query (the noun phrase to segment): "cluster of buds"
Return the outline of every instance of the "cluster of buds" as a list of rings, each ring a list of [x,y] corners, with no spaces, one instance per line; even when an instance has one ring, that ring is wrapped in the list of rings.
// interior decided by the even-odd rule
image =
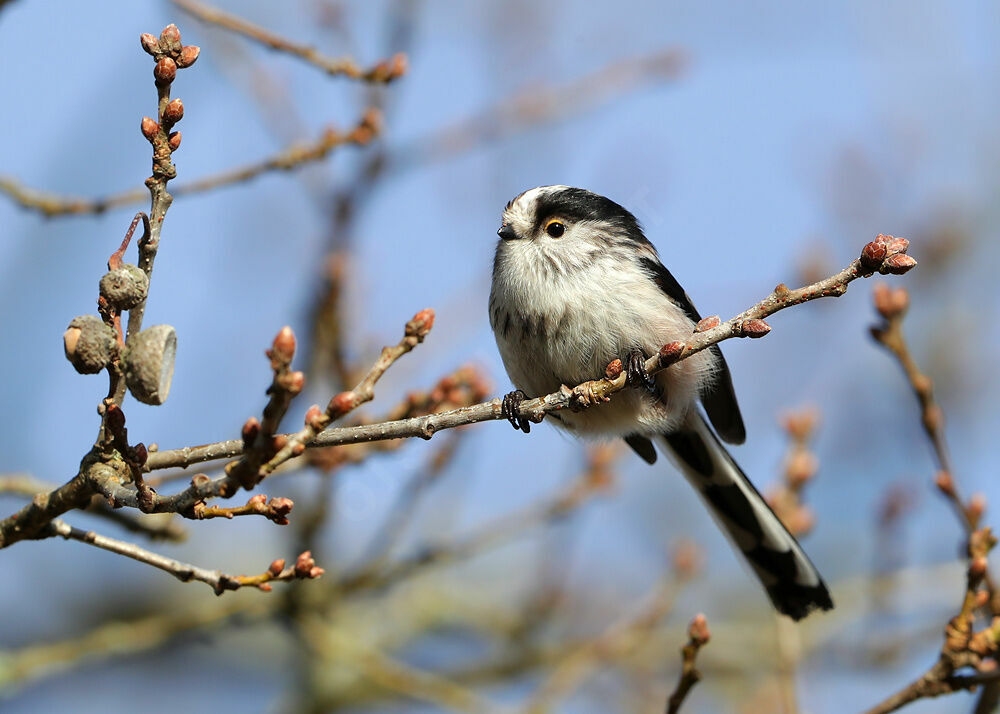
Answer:
[[[114,403],[106,404],[104,422],[108,435],[113,441],[120,454],[135,465],[141,467],[146,463],[148,456],[147,447],[142,443],[138,443],[133,446],[128,445],[128,435],[126,427],[126,418],[122,409]]]
[[[293,566],[287,568],[285,559],[281,558],[274,560],[262,576],[257,576],[253,580],[264,580],[256,583],[257,588],[263,591],[270,592],[272,587],[269,581],[286,581],[296,579],[316,579],[322,576],[325,572],[323,568],[316,566],[315,561],[310,551],[305,551],[297,557]]]
[[[768,501],[775,513],[793,535],[801,536],[813,528],[814,520],[813,512],[802,502],[802,490],[814,477],[819,468],[818,460],[808,445],[819,421],[818,412],[812,408],[806,408],[785,415],[782,419],[782,425],[789,437],[791,444],[783,465],[783,476],[781,484],[768,495]]]
[[[366,74],[365,79],[372,82],[379,83],[388,83],[404,75],[407,71],[408,67],[408,63],[406,55],[402,53],[397,53],[387,60],[381,61],[377,64]]]
[[[305,375],[300,371],[293,371],[289,369],[294,357],[297,345],[295,336],[290,327],[285,326],[279,332],[273,341],[270,349],[266,351],[266,355],[270,361],[270,366],[275,375],[275,379],[271,389],[279,388],[287,392],[291,398],[301,393],[305,385]]]
[[[429,307],[416,313],[412,319],[405,325],[405,336],[415,338],[418,343],[423,341],[432,329],[435,318],[435,311]]]
[[[887,320],[892,320],[904,316],[910,301],[908,291],[904,288],[890,288],[886,283],[877,283],[873,291],[874,304],[878,313]]]
[[[200,55],[200,48],[192,45],[182,46],[180,33],[176,25],[170,24],[163,30],[158,38],[151,34],[145,33],[140,36],[142,48],[156,61],[154,68],[154,78],[157,86],[163,93],[167,93],[179,70],[193,65]],[[172,131],[173,126],[183,118],[184,108],[180,99],[173,99],[163,108],[158,122],[148,117],[142,118],[141,131],[145,138],[156,148],[159,142],[165,144],[167,150],[171,153],[179,148],[181,141],[181,133]]]
[[[905,273],[917,265],[917,261],[906,254],[910,242],[904,238],[880,234],[863,248],[859,259],[863,270],[868,274],[875,273],[900,275]]]

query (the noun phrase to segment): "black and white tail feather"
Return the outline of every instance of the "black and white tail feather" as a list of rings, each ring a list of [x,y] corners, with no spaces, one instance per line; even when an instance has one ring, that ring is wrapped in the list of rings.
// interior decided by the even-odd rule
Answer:
[[[701,494],[732,541],[747,558],[778,611],[798,620],[814,609],[830,609],[833,603],[820,575],[720,442],[743,443],[745,430],[726,362],[717,346],[678,363],[652,377],[644,373],[642,360],[670,341],[686,339],[701,318],[688,296],[664,265],[632,214],[611,200],[585,190],[560,186],[544,186],[524,192],[505,207],[495,259],[489,306],[490,322],[507,372],[518,389],[503,400],[507,411],[522,398],[543,395],[600,376],[609,362],[621,357],[636,387],[619,393],[608,403],[580,412],[561,412],[555,422],[580,436],[620,436],[649,464],[657,460],[653,440],[657,440]],[[515,410],[508,412],[514,425],[527,431],[528,424],[513,417]],[[696,404],[700,400],[711,426],[701,417]]]
[[[795,539],[784,526],[699,414],[692,412],[684,427],[658,437],[661,444],[692,485],[697,489],[732,542],[743,554],[764,586],[775,608],[780,612],[798,621],[815,608],[830,609],[833,605],[830,595],[818,572]]]

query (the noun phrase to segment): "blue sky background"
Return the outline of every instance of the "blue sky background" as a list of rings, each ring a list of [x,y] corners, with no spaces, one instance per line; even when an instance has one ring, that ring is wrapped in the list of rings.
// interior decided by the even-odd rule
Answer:
[[[732,315],[762,297],[778,282],[798,283],[804,266],[842,267],[877,232],[909,236],[920,267],[904,280],[914,303],[907,324],[917,358],[936,381],[961,486],[996,501],[997,312],[1000,48],[997,5],[985,2],[718,3],[635,2],[612,4],[501,2],[420,4],[409,51],[410,73],[388,89],[384,142],[391,153],[525,89],[560,86],[616,61],[677,47],[687,59],[680,77],[652,79],[605,102],[449,158],[394,172],[380,182],[355,222],[350,300],[357,358],[368,358],[423,306],[438,310],[432,337],[380,382],[373,414],[460,364],[473,362],[490,374],[498,394],[509,390],[488,326],[485,307],[498,216],[507,199],[534,185],[560,183],[587,187],[629,206],[704,314]],[[136,39],[174,20],[203,56],[173,86],[187,108],[176,163],[182,181],[272,154],[292,139],[309,139],[328,123],[352,126],[366,101],[366,89],[204,27],[166,3],[14,1],[0,12],[0,172],[47,190],[94,197],[140,184],[149,171],[149,147],[138,131],[139,118],[156,110],[150,63]],[[169,401],[159,409],[128,403],[129,436],[168,448],[235,437],[247,416],[260,413],[269,376],[263,351],[284,323],[305,337],[329,227],[329,186],[350,178],[362,152],[347,148],[322,165],[176,201],[166,220],[145,324],[170,323],[179,331],[178,363]],[[829,580],[838,584],[871,572],[875,514],[888,486],[905,483],[916,503],[902,528],[904,563],[925,567],[953,560],[960,538],[954,517],[929,486],[933,467],[910,395],[897,369],[866,335],[872,316],[869,280],[836,301],[805,306],[774,317],[768,339],[725,345],[750,434],[735,456],[759,485],[773,481],[785,444],[775,416],[788,407],[814,403],[824,414],[816,446],[822,470],[808,493],[818,524],[805,546]],[[93,311],[98,281],[135,208],[49,221],[0,198],[0,301],[5,304],[0,468],[61,482],[71,476],[95,434],[105,377],[80,377],[64,359],[59,339],[72,316]],[[616,492],[585,510],[572,552],[573,579],[627,604],[649,588],[667,542],[694,536],[709,552],[708,574],[681,598],[671,624],[678,629],[699,609],[718,620],[766,612],[766,602],[682,480],[626,456]],[[938,645],[935,628],[959,602],[962,577],[956,575],[907,590],[899,623],[872,622],[847,586],[833,594],[847,609],[826,647],[803,666],[800,695],[808,712],[846,711],[867,706],[923,671]],[[11,647],[81,629],[72,613],[124,586],[170,598],[211,598],[146,568],[72,543],[23,543],[2,553],[0,643]],[[526,437],[497,422],[470,433],[447,487],[462,506],[449,516],[458,531],[545,494],[581,466],[580,445],[545,425]],[[231,642],[54,678],[10,702],[12,712],[60,707],[86,683],[94,710],[120,705],[122,680],[163,688],[203,666],[230,668],[243,690],[207,693],[198,706],[241,698],[277,702],[283,680],[236,655]],[[322,2],[225,4],[277,32],[366,63],[387,55],[384,2],[339,4],[345,34],[320,21]],[[405,474],[423,462],[427,445],[417,444],[346,473],[326,546],[333,555],[356,553]],[[283,547],[269,523],[212,523],[191,525],[192,539],[170,553],[212,567],[258,569]],[[885,670],[857,670],[851,649],[880,626],[898,634],[932,624],[909,656]],[[691,712],[725,707],[726,685],[706,682],[691,700]],[[970,699],[962,695],[911,711],[966,711]],[[290,429],[309,403],[328,398],[322,389],[302,399],[287,422]],[[463,586],[475,592],[499,573],[488,567]],[[592,711],[580,696],[565,711]],[[953,251],[939,247],[945,234],[956,236]],[[180,702],[166,692],[163,712]]]

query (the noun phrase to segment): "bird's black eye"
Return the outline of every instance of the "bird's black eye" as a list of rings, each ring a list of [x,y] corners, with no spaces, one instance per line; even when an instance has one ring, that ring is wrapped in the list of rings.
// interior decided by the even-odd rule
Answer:
[[[545,228],[546,232],[550,237],[557,238],[561,237],[565,231],[565,226],[562,222],[555,220],[548,222]]]

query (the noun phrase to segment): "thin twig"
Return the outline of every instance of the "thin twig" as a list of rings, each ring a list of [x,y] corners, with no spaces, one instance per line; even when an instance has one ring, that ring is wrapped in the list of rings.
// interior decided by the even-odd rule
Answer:
[[[218,188],[249,181],[271,171],[290,171],[306,164],[323,160],[336,148],[347,145],[366,146],[380,130],[378,113],[368,111],[354,128],[344,132],[328,126],[316,140],[306,144],[294,144],[265,159],[176,185],[171,189],[174,197],[205,192]],[[138,203],[149,193],[143,189],[131,189],[96,199],[69,197],[26,187],[14,178],[0,175],[0,190],[24,208],[37,211],[48,217],[58,217],[68,215],[97,214]]]
[[[711,639],[705,615],[699,614],[691,621],[688,632],[689,642],[681,649],[682,659],[682,668],[678,684],[668,700],[666,710],[667,714],[677,714],[683,702],[693,687],[701,678],[701,674],[695,667],[695,661],[700,648],[706,644]]]
[[[316,567],[308,553],[303,553],[293,567],[284,568],[284,561],[275,561],[269,569],[262,574],[251,576],[231,576],[217,570],[213,571],[166,557],[130,543],[71,526],[56,518],[48,526],[48,535],[81,542],[124,556],[160,569],[185,582],[194,580],[208,584],[217,595],[246,586],[253,586],[263,590],[271,589],[266,584],[275,581],[286,581],[305,578],[319,578],[324,570]]]
[[[171,0],[175,5],[202,21],[242,35],[274,50],[293,55],[317,67],[331,76],[342,76],[371,83],[386,84],[402,76],[407,70],[406,56],[398,53],[388,60],[380,62],[370,69],[364,70],[351,58],[331,58],[322,54],[313,47],[295,42],[282,37],[241,17],[192,0]]]

